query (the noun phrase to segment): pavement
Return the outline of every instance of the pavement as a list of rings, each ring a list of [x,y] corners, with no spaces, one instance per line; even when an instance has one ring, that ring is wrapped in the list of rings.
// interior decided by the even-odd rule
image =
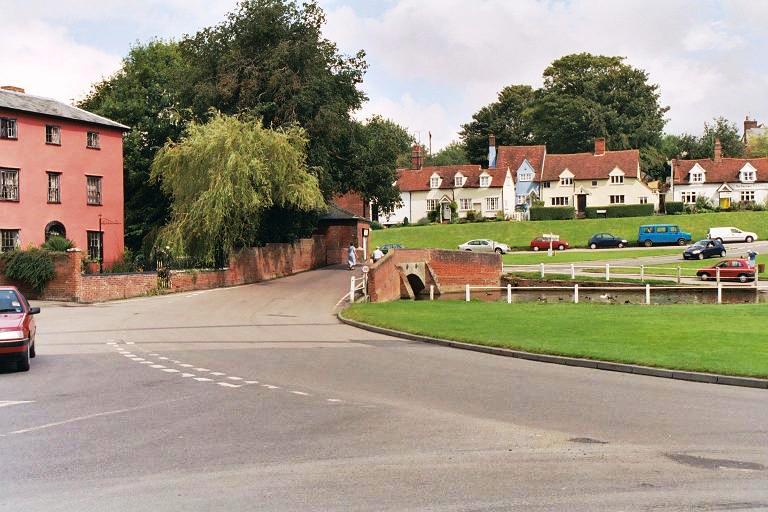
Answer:
[[[768,396],[764,390],[711,385],[532,362],[397,339],[343,325],[334,317],[334,305],[347,290],[350,273],[336,267],[249,286],[89,305],[44,304],[38,320],[38,355],[27,374],[0,369],[0,511],[171,510],[441,510],[578,510],[768,510]]]

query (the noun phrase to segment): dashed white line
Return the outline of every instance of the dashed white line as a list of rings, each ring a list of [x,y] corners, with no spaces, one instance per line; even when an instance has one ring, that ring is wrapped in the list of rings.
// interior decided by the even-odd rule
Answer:
[[[151,365],[155,363],[152,361],[143,361],[139,363],[142,364],[147,364]]]
[[[232,384],[227,382],[218,382],[217,384],[220,386],[225,387],[236,388],[243,387],[240,385]]]
[[[275,386],[267,384],[262,384],[262,386],[267,388],[270,389],[281,389],[277,386]]]
[[[258,384],[259,382],[260,381],[249,380],[245,380],[247,381],[243,381],[247,384]]]
[[[133,345],[136,343],[132,342],[128,341],[130,342],[126,342],[127,345]]]
[[[163,372],[172,373],[180,373],[180,371],[175,369],[170,368],[166,368],[162,370]]]
[[[240,380],[244,380],[241,377],[231,376],[226,377],[231,380],[235,380],[239,381]]]
[[[212,379],[201,377],[197,377],[193,379],[201,382],[209,382],[214,380]]]
[[[291,390],[290,393],[302,396],[312,396],[307,393],[299,391]]]
[[[181,377],[187,378],[190,377],[194,377],[195,375],[196,374],[186,373],[181,373]]]
[[[221,372],[211,372],[210,375],[217,376],[221,376],[226,375],[225,373]]]
[[[164,357],[160,356],[162,357],[158,357],[158,359],[163,360],[170,360],[168,359],[170,358]]]
[[[206,368],[194,368],[194,370],[202,372],[209,372],[210,370]]]
[[[189,364],[180,363],[179,366],[187,368],[190,368],[194,366],[195,365]]]
[[[155,353],[151,353],[148,355],[153,356],[157,356],[160,354]]]
[[[330,398],[326,400],[327,402],[336,403],[342,402],[342,400],[333,398]]]
[[[166,368],[166,366],[158,364],[155,364],[150,366],[151,368],[160,369]]]

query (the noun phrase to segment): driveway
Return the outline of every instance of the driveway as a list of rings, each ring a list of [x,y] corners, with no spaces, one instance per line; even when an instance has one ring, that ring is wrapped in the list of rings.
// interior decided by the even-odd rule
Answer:
[[[29,374],[0,373],[0,510],[50,511],[67,510],[585,510],[763,510],[768,508],[768,412],[766,391],[677,381],[522,361],[389,338],[338,324],[332,308],[348,288],[349,271],[331,268],[249,286],[84,306],[46,305],[39,319],[38,355]]]

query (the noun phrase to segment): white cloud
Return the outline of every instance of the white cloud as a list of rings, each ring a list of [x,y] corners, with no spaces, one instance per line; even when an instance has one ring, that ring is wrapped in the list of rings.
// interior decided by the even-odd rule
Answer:
[[[688,33],[683,39],[684,48],[688,51],[728,50],[744,46],[746,42],[739,34],[731,32],[722,22],[713,22],[703,26],[699,26],[691,27]]]

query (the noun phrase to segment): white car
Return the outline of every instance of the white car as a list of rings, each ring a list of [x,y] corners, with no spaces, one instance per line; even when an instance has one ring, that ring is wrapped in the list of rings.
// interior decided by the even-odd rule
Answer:
[[[729,242],[743,242],[750,243],[758,239],[757,233],[744,231],[734,227],[715,227],[710,229],[707,235],[708,239],[716,240],[722,243]]]
[[[475,252],[495,252],[500,254],[504,254],[510,252],[510,248],[508,245],[491,240],[485,239],[477,239],[475,240],[471,240],[458,246],[459,250]]]

